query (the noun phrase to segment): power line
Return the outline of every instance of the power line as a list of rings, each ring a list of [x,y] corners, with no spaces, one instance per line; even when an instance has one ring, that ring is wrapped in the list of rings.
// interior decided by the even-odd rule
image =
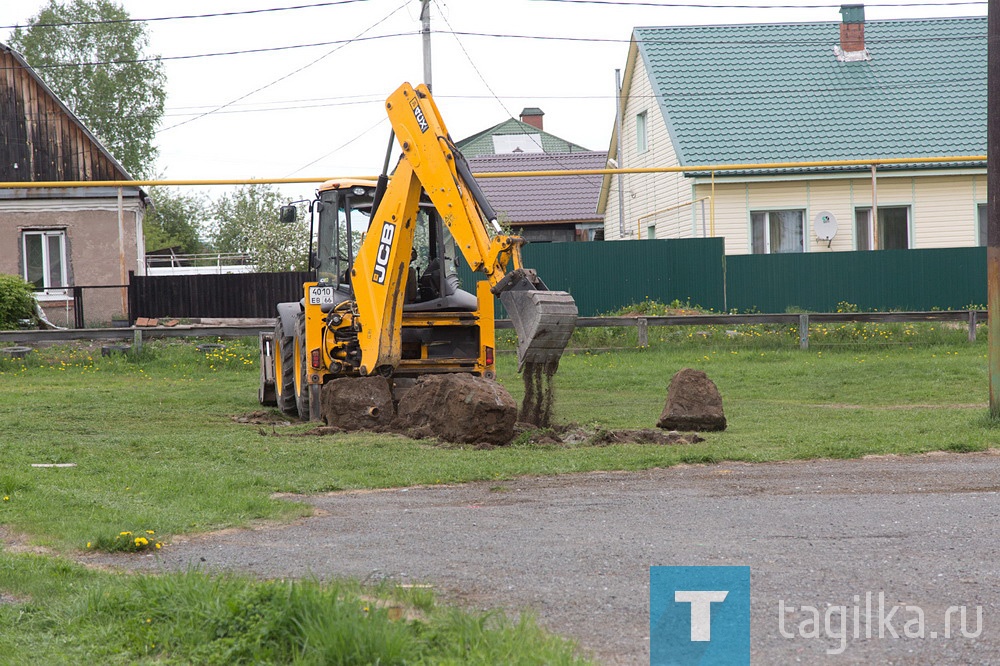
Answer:
[[[105,66],[160,61],[188,60],[202,58],[254,54],[336,45],[340,48],[353,43],[414,36],[420,32],[415,31],[363,37],[359,36],[342,40],[251,49],[173,56],[160,56],[136,59],[31,65],[34,70],[74,67]],[[635,40],[636,44],[710,46],[734,46],[745,45],[762,46],[827,45],[828,39],[765,39],[750,37],[744,39],[690,38],[658,38]],[[632,42],[632,38],[576,37],[457,31],[433,31],[433,34],[454,36],[464,52],[464,46],[456,39],[460,36],[508,39],[594,43],[627,44]],[[921,42],[949,42],[987,39],[985,32],[937,37],[906,38],[875,37],[868,40],[871,45],[894,43]],[[709,26],[707,30],[712,30],[727,26]],[[685,30],[684,26],[670,29]],[[16,68],[12,66],[0,70]],[[319,59],[330,55],[332,51]]]
[[[410,36],[417,33],[408,32],[364,37],[356,37],[342,40],[262,48],[172,56],[152,56],[147,58],[127,59],[104,61],[44,64],[31,66],[37,70],[73,67],[102,66],[164,61],[184,60],[214,57],[265,53],[306,48],[310,48],[335,45],[344,46],[351,43]]]
[[[408,0],[404,0],[404,3],[378,21],[367,28],[357,35],[355,39],[339,45],[321,56],[298,68],[233,100],[192,118],[159,130],[158,134],[200,119],[222,110],[255,94],[291,77],[320,62],[353,41],[359,39],[366,33],[387,20],[403,8]]]
[[[314,8],[363,2],[369,0],[335,0],[333,1],[286,7],[279,7],[204,14],[155,17],[137,19],[133,18],[117,19],[103,19],[91,21],[79,21],[27,24],[23,26],[17,25],[0,26],[0,29],[33,28],[54,28],[87,25],[137,23],[176,20],[225,17],[240,15],[246,15]]]

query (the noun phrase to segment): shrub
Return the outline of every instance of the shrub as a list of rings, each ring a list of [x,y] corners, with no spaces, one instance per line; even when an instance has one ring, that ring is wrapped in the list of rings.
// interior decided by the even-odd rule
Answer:
[[[33,286],[17,275],[0,274],[0,330],[18,329],[22,320],[35,321],[35,301],[33,295]]]

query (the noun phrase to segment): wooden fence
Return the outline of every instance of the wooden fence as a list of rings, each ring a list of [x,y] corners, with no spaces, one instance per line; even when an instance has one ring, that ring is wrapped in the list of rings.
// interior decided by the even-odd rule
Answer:
[[[648,346],[648,331],[650,327],[665,326],[763,325],[779,325],[798,326],[800,348],[807,349],[809,345],[809,327],[811,323],[895,323],[950,322],[967,325],[969,342],[976,341],[978,325],[988,321],[987,310],[963,310],[959,311],[852,313],[754,314],[688,315],[645,317],[582,317],[577,320],[577,328],[614,327],[637,327],[638,346]],[[197,325],[172,327],[92,329],[0,331],[0,342],[28,342],[84,339],[113,340],[130,338],[140,344],[144,337],[234,337],[255,336],[274,327],[270,324],[259,326],[205,326]],[[502,319],[495,322],[497,329],[513,329],[511,320]]]

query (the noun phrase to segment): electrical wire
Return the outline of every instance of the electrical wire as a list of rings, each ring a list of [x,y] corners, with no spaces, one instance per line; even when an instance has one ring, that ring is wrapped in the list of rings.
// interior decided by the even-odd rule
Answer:
[[[294,170],[288,173],[285,177],[291,177],[307,168],[345,148],[360,139],[388,121],[388,117],[380,117],[377,122],[359,134],[325,154]]]
[[[313,66],[343,48],[352,40],[338,46],[319,57],[294,70],[237,98],[194,117],[159,130],[157,134],[182,126],[213,114],[281,82]],[[408,0],[404,0],[404,3],[378,21],[359,33],[355,39],[360,39],[363,35],[389,19],[403,8]]]
[[[137,23],[177,20],[224,17],[306,9],[365,2],[369,0],[335,0],[333,1],[286,7],[276,7],[260,9],[212,13],[206,14],[153,17],[148,18],[104,19],[89,21],[76,21],[45,23],[34,23],[23,26],[17,25],[0,26],[0,29],[35,28],[56,28],[89,25]]]
[[[41,64],[31,66],[36,70],[76,67],[104,66],[165,61],[185,60],[223,56],[255,54],[336,45],[341,47],[352,43],[413,36],[416,32],[407,32],[364,37],[357,37],[341,40],[251,49],[172,56],[152,56],[147,58],[127,59],[104,61]]]

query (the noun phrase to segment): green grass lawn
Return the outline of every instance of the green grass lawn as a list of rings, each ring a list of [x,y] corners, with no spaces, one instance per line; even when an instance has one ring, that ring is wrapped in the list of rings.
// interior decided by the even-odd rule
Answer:
[[[232,417],[257,410],[255,352],[250,341],[230,341],[225,351],[198,352],[191,343],[160,343],[136,359],[101,357],[67,349],[36,352],[29,362],[5,361],[0,366],[0,422],[5,423],[0,474],[0,522],[41,545],[63,550],[110,541],[122,531],[154,530],[158,539],[268,519],[284,520],[308,513],[306,505],[272,498],[273,493],[310,493],[346,489],[448,483],[526,475],[641,468],[723,460],[755,461],[945,450],[970,451],[988,448],[1000,433],[987,417],[988,383],[985,343],[917,347],[899,346],[813,350],[684,345],[605,353],[568,353],[556,377],[556,421],[600,429],[653,428],[662,409],[671,375],[685,366],[705,370],[722,392],[729,428],[723,433],[705,433],[706,442],[692,445],[539,446],[526,444],[481,451],[379,433],[296,437],[310,427],[237,424]],[[510,354],[500,355],[500,379],[518,400],[522,389]],[[75,468],[36,468],[38,464],[73,463]]]
[[[847,344],[800,351],[783,338],[752,344],[755,335],[701,340],[685,331],[642,350],[566,354],[556,377],[556,422],[594,429],[653,428],[664,403],[670,377],[684,366],[705,370],[721,391],[730,428],[694,445],[515,445],[485,450],[376,434],[299,436],[311,426],[242,425],[232,418],[258,410],[256,352],[253,340],[227,341],[225,351],[199,352],[192,342],[156,342],[136,357],[105,357],[69,346],[35,351],[27,361],[0,360],[0,525],[30,543],[66,555],[92,548],[121,551],[143,538],[140,549],[151,549],[175,535],[307,515],[307,505],[273,497],[274,493],[310,493],[344,489],[508,479],[515,476],[645,468],[726,460],[760,461],[945,450],[976,451],[992,446],[1000,433],[989,416],[986,342],[931,344]],[[164,576],[119,575],[89,570],[58,556],[16,554],[0,549],[0,653],[18,663],[574,663],[572,647],[539,631],[533,624],[436,608],[430,598],[398,598],[399,590],[378,590],[379,601],[353,583],[263,582],[190,573]],[[518,400],[522,391],[511,354],[500,355],[500,379]],[[391,619],[385,604],[419,610],[417,618]],[[40,467],[36,464],[73,464],[69,467]]]

